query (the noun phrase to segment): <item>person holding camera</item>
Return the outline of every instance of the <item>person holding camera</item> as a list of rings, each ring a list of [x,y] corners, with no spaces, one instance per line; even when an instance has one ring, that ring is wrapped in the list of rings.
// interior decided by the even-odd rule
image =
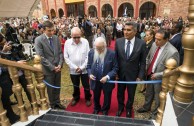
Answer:
[[[93,26],[89,19],[88,20],[87,15],[84,15],[84,20],[82,24],[82,30],[84,31],[84,35],[87,40],[88,40],[90,48],[93,48],[93,37],[92,28]]]
[[[0,44],[1,58],[8,59],[8,60],[17,61],[17,62],[22,64],[26,64],[26,59],[21,49],[22,49],[22,45],[20,44],[15,43],[11,42],[7,42],[5,38],[1,33],[0,36]],[[24,89],[24,91],[25,91],[29,101],[31,101],[31,97],[30,94],[27,89],[27,80],[25,78],[25,74],[24,76],[23,71],[19,70],[18,72],[19,76],[19,81]],[[8,72],[8,70],[6,69],[4,70]]]
[[[6,26],[6,30],[5,37],[7,41],[11,41],[15,43],[19,43],[18,44],[20,43],[17,37],[16,30],[15,32],[14,28],[11,27],[9,23],[6,23],[5,26]]]
[[[1,99],[3,104],[3,108],[6,110],[7,110],[6,116],[9,118],[11,124],[15,123],[15,122],[19,121],[19,116],[14,113],[11,105],[10,96],[13,94],[12,89],[12,81],[9,74],[7,67],[0,65],[0,86],[2,90],[2,94]],[[2,59],[2,55],[10,50],[11,50],[11,45],[8,44],[4,38],[2,34],[0,34],[0,56]]]

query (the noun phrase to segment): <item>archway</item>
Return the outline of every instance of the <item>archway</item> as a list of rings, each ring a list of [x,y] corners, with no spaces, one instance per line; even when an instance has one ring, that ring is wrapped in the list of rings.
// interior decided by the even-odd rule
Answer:
[[[133,4],[128,3],[124,3],[120,5],[118,11],[118,17],[123,17],[126,11],[126,16],[131,17],[133,17],[134,13],[134,9],[132,5]]]
[[[153,18],[156,14],[156,5],[152,2],[147,2],[145,3],[140,7],[139,16],[141,19],[146,18],[147,19],[152,16]]]
[[[113,16],[113,10],[110,4],[105,4],[103,5],[101,11],[102,9],[102,17],[105,17],[106,18],[109,14],[112,18]]]
[[[63,9],[60,8],[58,11],[59,15],[59,19],[60,18],[64,16],[64,12]]]
[[[97,17],[97,10],[95,6],[93,5],[91,5],[88,9],[88,14],[92,17]]]
[[[56,13],[54,9],[52,9],[50,10],[51,18],[55,18],[56,17]]]

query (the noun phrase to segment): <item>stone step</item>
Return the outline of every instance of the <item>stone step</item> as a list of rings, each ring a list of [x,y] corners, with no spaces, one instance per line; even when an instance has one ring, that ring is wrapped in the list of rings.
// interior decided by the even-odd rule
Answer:
[[[98,120],[106,121],[117,122],[131,124],[139,124],[143,125],[141,124],[152,126],[154,126],[153,122],[150,120],[143,120],[130,118],[126,118],[113,116],[106,116],[102,115],[88,114],[82,113],[72,112],[61,110],[53,110],[49,111],[46,115],[50,114],[55,115],[59,116],[57,115],[59,115],[67,117],[67,116],[77,118],[75,117],[79,118],[83,118],[83,119],[85,118],[87,119]],[[48,118],[46,117],[44,116],[43,118]],[[49,118],[51,117],[47,117]]]
[[[80,117],[70,116],[62,115],[50,114],[46,114],[42,119],[42,120],[47,121],[51,121],[52,123],[56,122],[72,124],[79,125],[77,124],[81,125],[94,126],[102,126],[100,125],[105,126],[153,126],[153,122],[152,124],[148,124],[141,122],[143,123],[137,123],[133,121],[132,120],[132,119],[121,118],[125,120],[124,121],[120,120],[118,120],[120,118],[116,117],[118,118],[116,121],[115,119],[111,120],[110,117],[107,121],[107,119],[100,118],[102,119],[96,118],[92,118]],[[104,117],[108,117],[106,116],[101,116]],[[91,116],[93,116],[92,114]]]
[[[47,121],[47,120],[40,120],[39,118],[35,123],[34,126],[90,126],[90,125],[80,125],[80,124],[74,124],[74,123],[65,123],[63,122],[62,124],[61,122],[52,122],[52,121]],[[92,126],[92,125],[91,125]]]

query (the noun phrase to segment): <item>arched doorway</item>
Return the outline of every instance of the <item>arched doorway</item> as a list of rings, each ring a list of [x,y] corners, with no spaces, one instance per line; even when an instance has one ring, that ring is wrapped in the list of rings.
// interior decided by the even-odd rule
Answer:
[[[59,15],[59,19],[60,18],[64,16],[64,12],[63,9],[60,8],[58,11]]]
[[[123,17],[126,12],[126,16],[131,17],[133,17],[134,13],[134,9],[132,5],[133,4],[128,3],[124,3],[120,5],[118,11],[118,17]]]
[[[55,18],[56,17],[56,13],[54,9],[52,9],[50,10],[51,18]]]
[[[102,17],[105,17],[106,18],[109,14],[112,18],[113,16],[113,10],[110,4],[105,4],[103,5],[101,11],[102,9]]]
[[[97,17],[97,10],[95,6],[93,5],[91,5],[88,9],[88,14],[92,17]]]
[[[139,16],[141,19],[146,18],[147,19],[152,16],[152,17],[156,15],[156,5],[152,2],[148,2],[144,3],[140,8],[140,11]]]

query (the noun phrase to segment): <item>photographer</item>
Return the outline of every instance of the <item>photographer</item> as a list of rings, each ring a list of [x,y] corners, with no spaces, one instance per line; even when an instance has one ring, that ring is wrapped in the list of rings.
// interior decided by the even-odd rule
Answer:
[[[82,30],[84,31],[84,35],[87,40],[88,40],[90,48],[93,48],[93,37],[92,28],[93,26],[91,22],[88,18],[87,15],[84,15],[84,20],[82,24]]]
[[[0,66],[0,86],[2,90],[2,95],[1,97],[4,109],[7,110],[6,116],[9,118],[11,124],[16,123],[14,122],[19,121],[19,116],[14,113],[11,106],[10,97],[13,93],[12,90],[12,81],[10,77],[8,72],[7,67],[5,67],[1,65]],[[11,46],[6,43],[4,42],[6,42],[4,38],[3,38],[1,34],[0,35],[0,45],[1,49],[0,56],[1,58],[2,53],[4,53],[10,50],[11,50]]]
[[[20,43],[17,37],[16,31],[11,27],[9,23],[4,24],[6,25],[6,32],[5,36],[7,41],[11,41],[15,43],[19,43],[18,44]]]
[[[22,64],[26,64],[25,56],[24,55],[22,51],[21,50],[22,46],[20,44],[16,44],[11,42],[8,43],[4,37],[4,36],[0,34],[0,46],[1,58],[8,59],[8,60],[17,61],[17,62]],[[30,94],[27,89],[27,80],[25,78],[25,74],[24,76],[23,71],[19,70],[18,69],[19,81],[24,89],[29,100],[30,101],[31,101],[31,97]],[[8,74],[8,70],[5,66],[3,69],[3,72],[7,72],[8,76],[6,77],[10,79],[9,72]],[[11,84],[13,84],[12,82],[11,80]]]

